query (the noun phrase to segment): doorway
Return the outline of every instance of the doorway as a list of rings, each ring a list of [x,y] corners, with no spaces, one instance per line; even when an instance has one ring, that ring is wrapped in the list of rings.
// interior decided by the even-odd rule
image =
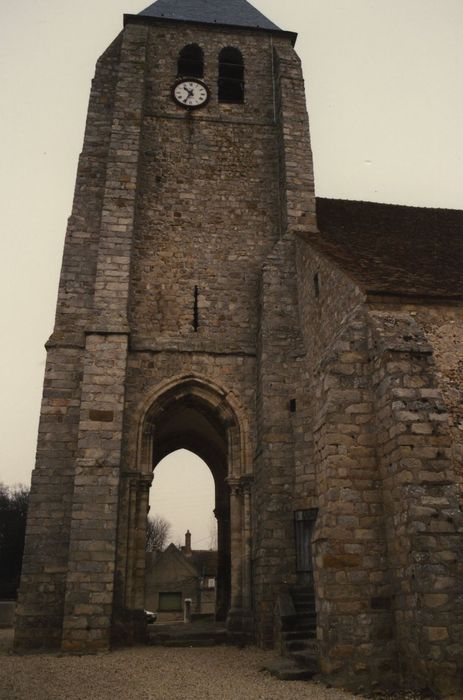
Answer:
[[[222,510],[229,511],[228,486],[223,475],[212,471],[200,457],[189,450],[180,449],[164,457],[154,468],[154,476],[150,492],[150,504],[148,518],[148,526],[157,528],[152,542],[147,542],[145,581],[145,608],[158,613],[158,621],[182,620],[186,600],[190,601],[191,612],[193,619],[213,616],[218,620],[225,620],[229,605],[230,579],[229,517],[220,518],[220,529],[216,516],[222,504]],[[172,599],[175,592],[177,607],[168,613],[165,607],[165,601]]]
[[[165,457],[180,450],[189,450],[206,463],[213,477],[217,539],[216,620],[225,620],[230,631],[248,631],[252,625],[251,598],[251,490],[252,476],[248,468],[250,463],[246,422],[238,419],[236,407],[232,406],[226,392],[198,378],[186,378],[158,391],[144,402],[140,417],[136,469],[127,471],[123,476],[120,499],[120,519],[116,583],[117,607],[125,625],[129,622],[134,629],[143,627],[144,596],[146,567],[145,554],[146,526],[151,483],[157,468]],[[153,490],[157,486],[154,477]]]

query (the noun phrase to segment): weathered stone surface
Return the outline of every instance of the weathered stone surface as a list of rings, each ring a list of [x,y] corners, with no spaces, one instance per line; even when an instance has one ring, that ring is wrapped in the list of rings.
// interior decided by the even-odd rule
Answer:
[[[346,554],[340,555],[330,555],[328,554],[323,557],[322,567],[326,568],[333,569],[344,569],[352,567],[356,567],[360,565],[361,561],[360,555],[356,554]]]

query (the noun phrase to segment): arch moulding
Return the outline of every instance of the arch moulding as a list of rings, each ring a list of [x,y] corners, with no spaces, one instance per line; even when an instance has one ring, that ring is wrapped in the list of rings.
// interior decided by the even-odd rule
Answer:
[[[138,426],[137,443],[134,471],[148,475],[152,470],[152,446],[154,427],[159,416],[173,403],[183,398],[196,399],[211,410],[216,415],[227,432],[228,438],[228,462],[229,466],[228,479],[231,481],[252,473],[252,465],[250,435],[250,424],[245,410],[233,392],[199,375],[184,374],[175,376],[151,389],[140,403],[136,413],[136,421]]]
[[[124,573],[124,607],[135,615],[143,608],[144,573],[145,565],[144,545],[150,483],[152,478],[156,429],[175,407],[185,399],[191,407],[209,416],[213,422],[218,422],[226,436],[226,476],[225,481],[228,486],[226,513],[221,515],[226,521],[218,526],[226,529],[228,541],[227,548],[230,554],[230,597],[226,624],[232,632],[249,633],[252,627],[251,564],[251,493],[252,471],[250,422],[245,410],[234,393],[201,376],[182,373],[161,383],[148,392],[140,402],[134,416],[138,427],[135,463],[127,475],[126,484],[122,489],[126,527],[121,528],[120,568]]]

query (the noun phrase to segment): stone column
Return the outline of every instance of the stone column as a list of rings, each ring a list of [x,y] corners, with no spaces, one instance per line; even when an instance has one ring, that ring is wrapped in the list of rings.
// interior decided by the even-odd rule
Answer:
[[[145,589],[145,574],[146,556],[145,549],[147,517],[149,508],[149,490],[152,479],[152,474],[132,475],[128,488],[127,504],[125,510],[125,533],[119,530],[118,546],[124,551],[120,553],[119,566],[125,560],[124,580],[125,588],[122,600],[118,598],[118,604],[116,624],[117,628],[116,633],[121,634],[124,641],[139,642],[145,640],[146,626],[144,615]]]
[[[125,609],[132,609],[134,581],[134,576],[133,574],[135,566],[134,564],[136,556],[136,538],[137,516],[137,500],[138,480],[137,477],[130,479],[129,485],[128,506],[127,546],[126,553],[127,553],[125,574]]]
[[[250,493],[249,489],[250,481],[247,477],[239,478],[228,477],[227,481],[230,487],[231,559],[231,606],[227,620],[227,627],[229,632],[245,636],[252,636],[253,618],[251,608],[251,542]]]
[[[216,599],[216,619],[221,621],[225,620],[228,612],[230,600],[230,530],[229,511],[222,506],[214,510],[214,514],[217,520],[217,539],[218,551],[217,574]]]
[[[241,610],[243,601],[242,592],[242,501],[242,497],[239,479],[233,478],[227,479],[230,489],[230,518],[231,560],[231,608],[230,613],[235,613]]]
[[[144,590],[145,576],[145,566],[146,558],[145,554],[146,530],[149,502],[149,492],[153,475],[145,475],[140,478],[137,487],[137,505],[135,541],[135,552],[133,576],[134,582],[132,598],[132,608],[137,611],[143,611],[145,594]]]
[[[252,607],[252,576],[251,567],[252,545],[251,501],[251,491],[252,477],[242,477],[243,507],[243,608],[250,611]]]

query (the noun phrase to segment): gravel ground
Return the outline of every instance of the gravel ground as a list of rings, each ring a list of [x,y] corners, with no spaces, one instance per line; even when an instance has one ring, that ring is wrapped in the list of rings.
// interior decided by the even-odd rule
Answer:
[[[264,664],[274,657],[273,652],[264,652],[255,648],[238,649],[233,647],[185,648],[143,647],[130,648],[96,656],[67,656],[56,654],[38,654],[19,656],[11,653],[12,631],[0,630],[0,700],[196,700],[342,700],[351,700],[357,696],[309,682],[281,682],[261,670]]]

